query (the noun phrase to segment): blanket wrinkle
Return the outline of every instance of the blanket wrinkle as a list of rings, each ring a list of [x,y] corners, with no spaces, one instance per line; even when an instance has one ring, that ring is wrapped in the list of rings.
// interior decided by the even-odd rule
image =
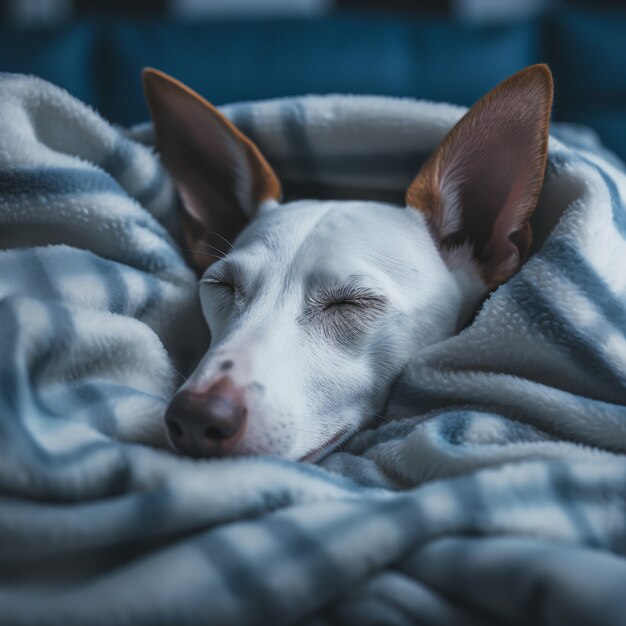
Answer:
[[[416,354],[393,388],[382,423],[364,429],[316,467],[269,457],[211,460],[183,459],[164,449],[163,412],[172,393],[210,343],[198,302],[196,277],[184,261],[176,189],[153,149],[150,124],[130,129],[117,128],[59,88],[35,77],[0,73],[0,447],[0,625],[128,625],[445,624],[617,625],[626,613],[626,274],[626,174],[623,164],[584,127],[553,125],[545,183],[532,225],[537,236],[533,255],[517,275],[490,295],[469,326],[458,335]],[[399,202],[419,167],[466,110],[452,105],[383,97],[328,95],[226,105],[222,110],[258,145],[283,182],[286,197],[361,198]]]

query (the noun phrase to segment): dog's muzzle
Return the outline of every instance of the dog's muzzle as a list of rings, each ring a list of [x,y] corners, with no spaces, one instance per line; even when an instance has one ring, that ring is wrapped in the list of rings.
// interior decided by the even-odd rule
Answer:
[[[230,454],[245,430],[247,414],[247,409],[243,390],[235,385],[230,377],[224,376],[206,390],[184,389],[175,395],[167,410],[165,419],[171,441],[178,452],[193,457],[205,457],[224,456]]]

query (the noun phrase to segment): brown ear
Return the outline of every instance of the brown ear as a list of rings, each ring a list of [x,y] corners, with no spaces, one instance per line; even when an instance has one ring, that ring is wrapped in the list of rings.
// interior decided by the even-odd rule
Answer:
[[[478,101],[453,128],[422,168],[406,193],[407,204],[425,213],[432,232],[444,255],[453,248],[466,242],[470,244],[484,280],[491,287],[501,283],[517,271],[528,252],[531,242],[531,231],[528,221],[535,207],[543,181],[547,157],[548,133],[553,91],[552,75],[546,65],[535,65],[522,70],[504,81]]]
[[[196,93],[175,79],[157,70],[149,68],[143,70],[143,85],[154,127],[157,147],[164,165],[171,174],[180,194],[184,209],[184,228],[193,261],[201,271],[218,257],[215,249],[224,250],[224,239],[231,242],[254,215],[260,203],[269,199],[280,199],[281,187],[277,177],[254,143],[245,136],[214,107]]]

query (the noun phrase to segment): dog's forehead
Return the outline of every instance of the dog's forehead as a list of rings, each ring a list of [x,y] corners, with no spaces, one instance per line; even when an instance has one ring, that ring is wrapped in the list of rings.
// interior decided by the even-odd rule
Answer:
[[[255,258],[264,257],[283,266],[294,264],[303,272],[309,264],[317,270],[329,269],[351,271],[352,266],[374,262],[378,265],[402,259],[406,262],[416,251],[428,244],[429,236],[424,222],[414,210],[376,202],[358,201],[300,201],[279,206],[262,212],[242,234],[234,246],[244,254],[251,253]]]
[[[445,279],[445,267],[424,219],[416,210],[382,203],[359,201],[301,201],[264,209],[234,242],[235,252],[229,255],[239,269],[239,275],[247,277],[249,293],[260,293],[299,303],[303,293],[320,287],[332,289],[356,285],[378,291],[394,299],[419,297],[423,284]],[[279,297],[274,289],[281,291]]]

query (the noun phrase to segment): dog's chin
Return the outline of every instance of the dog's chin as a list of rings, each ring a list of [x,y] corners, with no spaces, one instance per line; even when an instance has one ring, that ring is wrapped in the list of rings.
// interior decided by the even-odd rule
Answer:
[[[218,447],[213,448],[210,453],[200,451],[196,454],[182,453],[168,435],[167,439],[170,450],[178,455],[196,459],[218,459],[263,456],[272,456],[304,463],[314,464],[319,462],[349,438],[352,433],[348,427],[343,427],[324,442],[302,455],[298,455],[295,451],[285,450],[280,451],[258,448],[247,445],[238,446],[224,451]]]
[[[316,447],[298,459],[301,462],[314,464],[320,461],[350,437],[351,433],[348,427],[343,427],[328,439],[321,445]]]
[[[209,446],[199,446],[187,451],[181,451],[168,433],[167,438],[167,447],[174,453],[182,457],[191,458],[199,460],[211,460],[246,457],[276,457],[288,460],[298,460],[299,455],[298,451],[294,449],[292,441],[276,441],[269,439],[264,440],[244,435],[234,446],[223,447],[218,444]]]

